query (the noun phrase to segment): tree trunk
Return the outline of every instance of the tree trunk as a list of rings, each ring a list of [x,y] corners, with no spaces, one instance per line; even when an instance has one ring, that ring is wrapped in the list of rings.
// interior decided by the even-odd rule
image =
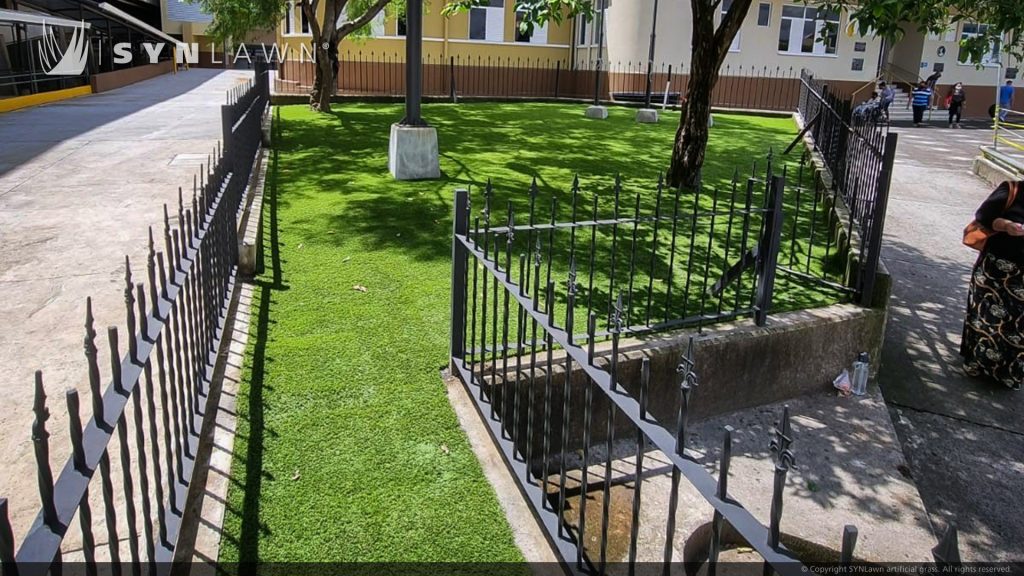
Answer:
[[[711,96],[718,77],[717,64],[697,59],[695,46],[693,65],[677,131],[668,176],[668,180],[674,188],[681,186],[695,190],[699,182],[701,168],[703,164],[709,133],[708,125],[711,112]]]
[[[310,96],[310,106],[312,110],[327,113],[331,112],[331,99],[334,92],[334,87],[336,80],[332,63],[327,50],[323,48],[323,42],[319,42],[316,46],[314,52],[316,56],[314,83]]]
[[[692,42],[690,74],[667,177],[668,182],[675,187],[681,186],[695,190],[700,182],[700,176],[709,135],[708,125],[711,113],[711,97],[719,76],[719,70],[753,0],[733,0],[728,15],[724,16],[720,27],[716,30],[714,20],[720,4],[706,0],[691,0],[693,38]]]

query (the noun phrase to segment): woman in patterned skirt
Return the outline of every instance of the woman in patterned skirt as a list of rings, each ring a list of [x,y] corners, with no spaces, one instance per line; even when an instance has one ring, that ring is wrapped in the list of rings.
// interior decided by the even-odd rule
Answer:
[[[985,201],[975,214],[978,223],[995,232],[988,240],[974,267],[969,291],[967,315],[964,326],[961,348],[966,373],[971,376],[987,376],[1013,389],[1020,389],[1024,380],[1024,197],[1024,183],[1018,182],[1012,183],[1004,182]],[[1011,186],[1017,186],[1019,190],[1009,206]]]

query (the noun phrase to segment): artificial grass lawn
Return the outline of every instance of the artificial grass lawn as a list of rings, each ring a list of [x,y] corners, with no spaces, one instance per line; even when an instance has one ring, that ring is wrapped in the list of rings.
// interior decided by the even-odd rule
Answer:
[[[505,518],[448,403],[438,370],[447,363],[452,191],[457,187],[474,186],[474,212],[478,212],[480,187],[490,177],[497,207],[512,199],[522,207],[533,175],[544,199],[554,194],[566,205],[573,173],[579,173],[581,190],[608,192],[615,172],[622,173],[624,197],[640,191],[649,204],[658,172],[666,167],[679,114],[667,112],[659,125],[636,125],[631,109],[612,108],[606,122],[583,120],[582,106],[545,104],[425,105],[424,116],[438,129],[443,177],[437,181],[395,182],[387,172],[388,126],[402,117],[400,105],[340,104],[332,115],[318,115],[301,105],[282,108],[283,138],[271,168],[264,210],[263,273],[256,279],[252,331],[238,404],[239,426],[220,561],[521,561]],[[771,147],[781,151],[797,132],[791,120],[716,114],[704,175],[705,182],[725,182],[739,166],[746,170]],[[782,307],[818,305],[833,302],[836,296],[782,289]]]

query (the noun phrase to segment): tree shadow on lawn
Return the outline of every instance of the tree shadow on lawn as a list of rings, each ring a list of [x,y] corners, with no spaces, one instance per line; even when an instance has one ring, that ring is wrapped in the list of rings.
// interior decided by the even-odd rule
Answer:
[[[470,188],[474,199],[473,215],[479,216],[483,188],[489,181],[493,188],[492,211],[503,210],[510,201],[521,223],[530,204],[530,181],[537,176],[537,220],[549,218],[550,198],[557,199],[558,219],[570,219],[573,175],[580,174],[580,189],[584,195],[599,193],[601,214],[611,214],[615,174],[623,174],[623,203],[631,205],[633,194],[640,192],[642,209],[653,210],[659,173],[667,166],[673,139],[675,114],[669,114],[661,128],[634,123],[631,110],[614,109],[612,118],[604,123],[587,121],[574,106],[534,104],[426,105],[424,114],[438,130],[443,173],[439,181],[395,182],[386,168],[389,125],[401,117],[401,107],[393,105],[346,105],[331,115],[286,121],[285,162],[280,176],[289,196],[303,197],[321,192],[339,196],[323,211],[295,222],[310,241],[342,245],[355,237],[364,250],[402,250],[418,259],[446,259],[450,257],[451,204],[455,188]],[[786,142],[797,130],[745,118],[718,116],[704,178],[707,185],[720,185],[736,174],[762,169],[770,144]],[[728,150],[728,157],[716,157],[715,150]]]

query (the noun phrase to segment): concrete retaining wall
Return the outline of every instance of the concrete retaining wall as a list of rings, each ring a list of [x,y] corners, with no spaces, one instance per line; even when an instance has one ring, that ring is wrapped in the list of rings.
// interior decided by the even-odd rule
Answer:
[[[132,84],[171,72],[174,64],[170,61],[164,61],[156,64],[150,64],[92,75],[90,81],[93,92],[100,93]]]
[[[846,304],[770,316],[766,326],[759,327],[749,320],[713,326],[694,336],[694,361],[699,383],[690,396],[689,417],[693,422],[729,412],[829,390],[836,375],[849,366],[860,352],[870,353],[872,376],[877,372],[885,330],[886,310],[891,282],[884,272],[877,283],[875,309]],[[669,430],[675,430],[680,400],[678,365],[692,333],[676,332],[650,338],[621,341],[619,355],[619,384],[637,399],[643,358],[650,360],[651,375],[648,402],[651,416]],[[557,458],[561,441],[565,355],[556,351],[549,383],[545,356],[539,358],[531,376],[529,358],[522,358],[518,382],[520,398],[519,435],[525,453],[529,406],[534,410],[532,461],[535,466],[541,463],[546,390],[550,389],[550,447],[552,456]],[[570,376],[568,444],[570,452],[583,448],[585,390],[588,376],[576,366]],[[501,389],[495,394],[497,410],[506,410],[503,420],[513,422],[516,360],[510,358],[506,384],[498,365],[495,380]],[[591,446],[605,442],[608,404],[601,392],[594,392]],[[636,433],[631,423],[621,415],[615,418],[614,435],[618,438]],[[598,347],[596,363],[606,368],[610,361],[610,342]],[[489,386],[491,381],[489,365],[484,372]]]

